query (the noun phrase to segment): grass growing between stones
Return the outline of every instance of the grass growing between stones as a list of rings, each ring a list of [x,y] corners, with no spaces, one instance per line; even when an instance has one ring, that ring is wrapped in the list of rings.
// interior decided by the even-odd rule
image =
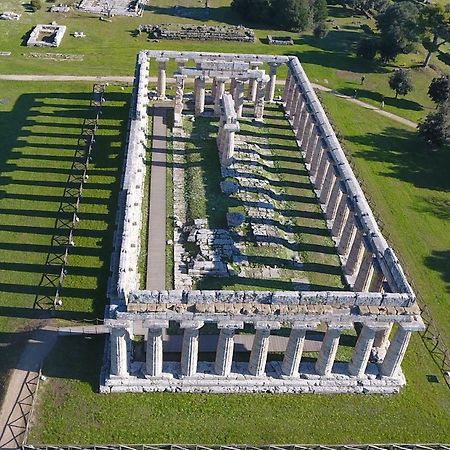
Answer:
[[[331,95],[323,95],[324,102],[337,128],[340,132],[342,144],[355,163],[359,179],[364,182],[364,190],[371,196],[374,212],[381,217],[384,224],[383,232],[390,243],[396,250],[417,292],[431,309],[433,316],[446,343],[450,345],[450,316],[448,312],[450,304],[450,235],[449,230],[450,208],[450,180],[447,169],[450,165],[450,153],[447,147],[437,152],[431,151],[428,145],[418,138],[416,133],[363,108],[351,105]]]
[[[55,288],[38,287],[50,246],[57,214],[73,159],[83,119],[87,117],[92,84],[81,83],[64,84],[0,82],[2,101],[0,105],[0,130],[2,137],[0,157],[0,290],[0,387],[0,395],[5,384],[6,375],[17,359],[21,344],[27,336],[26,330],[35,325],[38,317],[32,309],[36,293],[54,295]],[[68,275],[65,279],[62,292],[63,308],[56,314],[56,318],[75,320],[102,317],[108,275],[114,218],[116,205],[121,146],[120,135],[127,112],[125,107],[129,96],[117,87],[110,86],[107,91],[89,171],[89,179],[84,188],[79,211],[80,221],[74,235],[75,247],[71,249],[69,256]]]

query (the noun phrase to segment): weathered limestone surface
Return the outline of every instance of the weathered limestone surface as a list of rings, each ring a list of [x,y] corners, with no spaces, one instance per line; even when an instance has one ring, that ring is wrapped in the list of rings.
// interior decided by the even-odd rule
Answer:
[[[41,24],[37,24],[31,33],[27,41],[27,46],[50,47],[59,47],[62,40],[66,31],[67,27],[63,25],[49,24],[51,25]],[[45,39],[43,38],[45,35]]]
[[[297,58],[288,56],[221,54],[192,52],[147,51],[139,53],[137,64],[123,174],[108,293],[110,300],[106,324],[110,328],[101,392],[142,392],[165,391],[208,392],[312,392],[395,393],[406,383],[400,368],[411,334],[424,328],[414,294],[393,251],[382,236],[357,180],[314,92]],[[254,102],[255,120],[263,119],[265,100],[273,101],[278,65],[287,64],[288,72],[283,95],[283,103],[308,169],[315,191],[341,260],[350,291],[199,291],[191,290],[189,285],[175,276],[177,285],[187,290],[151,291],[139,290],[139,276],[137,272],[141,230],[147,119],[149,59],[155,62],[159,71],[157,91],[159,98],[166,98],[166,63],[173,58],[178,65],[176,93],[174,101],[175,123],[181,124],[185,79],[194,78],[195,114],[205,113],[205,80],[213,80],[215,108],[221,116],[217,140],[224,177],[234,178],[234,166],[246,161],[237,161],[234,152],[234,132],[239,130],[237,119],[242,115],[244,83],[249,82],[249,99]],[[199,362],[198,337],[203,325],[219,328],[215,362]],[[183,333],[180,361],[164,361],[163,339],[170,321],[177,322]],[[244,327],[254,330],[249,364],[233,361],[235,335]],[[350,363],[335,361],[341,334],[352,327],[361,328]],[[282,327],[291,328],[282,362],[270,360],[269,347],[271,331]],[[302,360],[303,346],[310,330],[322,329],[326,328],[321,344],[316,363]],[[174,253],[178,251],[185,213],[179,202],[184,196],[182,187],[176,186],[174,200],[176,207]],[[133,335],[145,335],[145,361],[134,359],[132,340]],[[243,180],[223,182],[223,191],[238,189]],[[183,164],[182,148],[174,147],[176,162]],[[216,230],[203,229],[202,234],[209,243]],[[174,181],[184,186],[184,179],[174,167]],[[269,217],[272,204],[262,199],[264,213]],[[395,323],[396,332],[389,342],[389,332]],[[205,254],[214,253],[214,248],[204,247]],[[235,262],[235,254],[231,251],[229,256]],[[256,237],[260,230],[251,228]],[[221,239],[223,249],[228,239]],[[263,68],[269,65],[269,76]],[[192,59],[196,68],[188,66]],[[175,131],[182,138],[182,131]]]

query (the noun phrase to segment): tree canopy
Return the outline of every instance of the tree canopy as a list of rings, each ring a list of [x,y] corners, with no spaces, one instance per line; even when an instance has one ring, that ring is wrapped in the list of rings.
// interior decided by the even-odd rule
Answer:
[[[398,98],[398,95],[405,95],[412,91],[413,87],[412,80],[410,75],[410,71],[402,69],[398,69],[389,77],[389,85],[393,91],[394,90],[396,94],[396,98]]]
[[[326,0],[233,0],[231,6],[236,11],[245,19],[252,22],[269,24],[282,29],[300,31],[319,23],[322,23],[328,16]]]

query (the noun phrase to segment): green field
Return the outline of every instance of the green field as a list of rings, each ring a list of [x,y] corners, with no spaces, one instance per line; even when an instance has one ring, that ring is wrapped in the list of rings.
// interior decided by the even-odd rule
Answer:
[[[409,385],[397,396],[281,396],[271,395],[217,396],[177,394],[133,394],[104,396],[97,394],[103,339],[61,338],[43,367],[48,380],[42,384],[30,437],[32,443],[180,442],[185,443],[270,443],[429,442],[450,440],[450,392],[419,336],[414,336],[403,365]],[[196,22],[172,15],[176,0],[163,0],[149,5],[142,19],[113,17],[113,23],[102,22],[92,15],[73,12],[61,17],[43,10],[37,13],[24,12],[19,22],[0,21],[0,51],[12,51],[11,57],[0,57],[1,74],[133,75],[136,53],[143,48],[293,54],[298,56],[311,80],[350,95],[356,88],[359,99],[377,105],[384,95],[387,110],[417,122],[434,107],[425,94],[430,81],[440,71],[449,73],[445,54],[432,56],[435,69],[413,68],[414,92],[396,101],[386,82],[395,65],[385,67],[356,59],[352,50],[364,35],[361,25],[375,26],[372,21],[339,7],[330,7],[333,29],[325,40],[317,40],[309,32],[293,35],[295,46],[270,46],[265,43],[266,34],[281,34],[277,30],[254,29],[259,40],[253,44],[202,42],[148,42],[145,36],[133,37],[133,31],[140,23]],[[87,115],[92,84],[76,83],[0,81],[0,362],[0,398],[4,391],[6,375],[15,364],[28,330],[40,324],[32,308],[35,294],[49,291],[38,287],[54,229],[55,219],[72,162],[82,122]],[[447,149],[432,152],[412,131],[376,113],[353,105],[330,94],[321,94],[325,105],[377,215],[382,217],[386,237],[401,258],[415,288],[430,308],[446,343],[450,345],[450,226],[450,154]],[[69,267],[62,294],[64,302],[55,319],[78,320],[102,317],[105,298],[130,89],[113,85],[108,87],[99,126],[99,132],[79,213],[81,219],[74,238],[76,243],[69,256]],[[23,41],[34,24],[56,21],[69,27],[60,49],[25,48]],[[240,24],[240,20],[228,7],[229,1],[213,0],[209,23]],[[83,62],[45,60],[30,55],[46,52],[83,55]],[[400,57],[396,65],[412,67],[423,61],[424,51],[420,49],[415,53]],[[4,0],[1,9],[23,12],[24,7],[16,0]],[[76,40],[70,33],[83,30],[88,37]],[[202,4],[189,0],[182,5],[200,8]],[[439,383],[428,382],[427,375],[437,375]],[[362,73],[367,77],[363,86],[359,85]],[[167,264],[169,271],[173,263],[169,258]],[[157,75],[154,64],[150,75]]]
[[[30,328],[39,324],[39,314],[32,310],[35,294],[54,294],[55,288],[38,287],[47,255],[51,250],[50,245],[58,210],[72,163],[83,118],[87,117],[92,85],[76,83],[64,84],[0,82],[2,97],[0,108],[0,130],[2,137],[0,167],[1,179],[0,212],[0,324],[1,393],[4,387],[3,378],[18,356],[20,345]],[[64,305],[56,317],[73,320],[102,317],[109,266],[109,255],[112,238],[122,143],[122,128],[127,117],[126,105],[129,99],[127,91],[111,86],[108,91],[101,118],[101,124],[86,187],[79,212],[80,221],[74,236],[76,245],[69,253],[69,272],[62,291]]]
[[[174,15],[173,7],[179,3],[174,0],[160,0],[158,6],[148,5],[142,18],[114,17],[112,23],[101,21],[94,15],[72,11],[66,15],[52,14],[45,10],[51,5],[44,2],[45,8],[36,13],[23,12],[23,8],[17,0],[6,0],[1,4],[4,8],[24,13],[19,22],[0,21],[0,49],[13,52],[10,57],[1,57],[2,73],[105,75],[132,75],[136,53],[143,48],[152,49],[195,50],[232,52],[292,54],[298,56],[311,80],[342,92],[352,94],[356,88],[360,99],[378,105],[384,95],[387,110],[417,121],[426,114],[433,106],[426,93],[430,80],[439,73],[430,68],[424,69],[417,67],[424,59],[424,49],[420,49],[415,53],[400,56],[397,65],[413,68],[413,80],[416,88],[410,95],[396,100],[388,85],[388,77],[396,65],[381,66],[376,62],[368,62],[355,57],[354,51],[359,40],[366,36],[361,27],[366,25],[374,29],[374,22],[361,15],[354,15],[352,10],[335,6],[329,7],[332,30],[324,40],[316,39],[308,32],[299,35],[295,33],[282,33],[294,37],[295,46],[269,46],[266,42],[267,34],[280,34],[279,30],[269,30],[253,26],[258,40],[254,43],[212,42],[178,41],[149,42],[145,35],[135,36],[134,31],[140,23],[173,23],[240,24],[243,20],[228,8],[230,0],[210,0],[211,11],[209,20],[198,20],[182,18]],[[38,23],[48,23],[54,21],[66,25],[68,29],[59,49],[46,49],[28,48],[23,44],[33,26]],[[32,53],[49,53],[83,55],[83,62],[44,60],[31,56]],[[448,73],[448,66],[444,63],[446,54],[434,55],[432,61],[436,70]],[[201,9],[201,5],[193,0],[186,0],[183,6]],[[82,40],[71,36],[76,31],[84,31],[87,37]],[[359,84],[363,73],[367,77],[363,87]],[[156,64],[150,71],[156,75]]]

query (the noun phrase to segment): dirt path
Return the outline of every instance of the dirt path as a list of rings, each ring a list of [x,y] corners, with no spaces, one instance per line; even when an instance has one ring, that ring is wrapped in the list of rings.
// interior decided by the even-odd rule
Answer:
[[[86,76],[64,75],[13,75],[0,75],[0,80],[15,81],[67,81],[106,82],[115,82],[132,83],[135,77],[125,76]],[[370,104],[359,100],[347,95],[342,94],[328,87],[314,83],[311,83],[314,89],[321,91],[330,93],[360,106],[373,111],[403,125],[416,129],[417,123],[414,122]],[[157,81],[157,77],[150,77],[149,81],[153,83]],[[278,80],[277,85],[284,85],[284,80]],[[174,82],[173,78],[168,78],[167,82]]]
[[[407,126],[416,129],[417,127],[417,123],[404,118],[392,113],[386,111],[380,108],[357,99],[347,95],[342,94],[327,87],[315,83],[311,83],[314,89],[325,92],[330,93],[346,100],[357,105],[373,111],[390,119]]]

